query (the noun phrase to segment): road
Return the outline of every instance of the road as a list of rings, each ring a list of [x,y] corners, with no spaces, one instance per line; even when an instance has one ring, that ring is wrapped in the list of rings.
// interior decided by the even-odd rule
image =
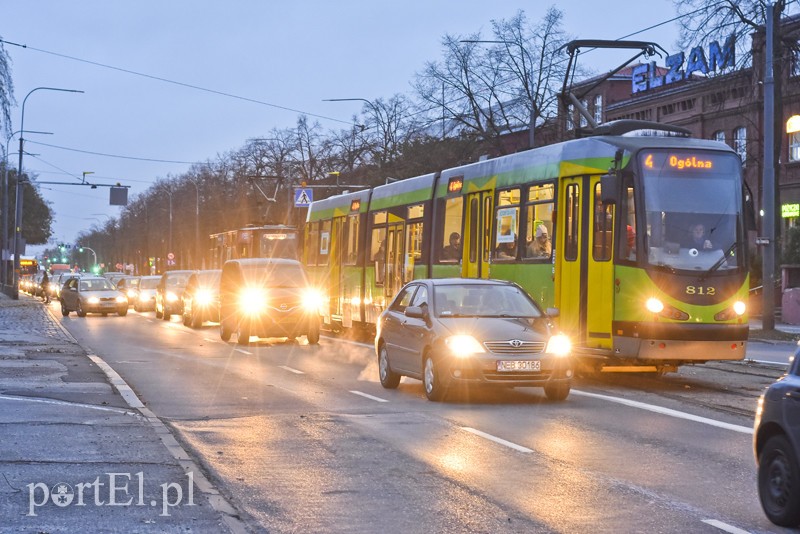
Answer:
[[[184,327],[176,317],[169,323],[133,311],[126,317],[67,317],[61,322],[80,343],[104,359],[172,430],[255,532],[699,532],[781,532],[765,518],[758,502],[751,441],[753,415],[759,393],[782,372],[778,368],[749,363],[719,363],[682,368],[680,372],[663,377],[635,374],[581,377],[564,403],[549,402],[539,389],[470,392],[444,403],[428,403],[419,382],[405,378],[396,391],[383,390],[378,382],[375,358],[368,344],[325,336],[317,347],[304,341],[262,340],[245,347],[221,342],[214,325],[195,330]]]

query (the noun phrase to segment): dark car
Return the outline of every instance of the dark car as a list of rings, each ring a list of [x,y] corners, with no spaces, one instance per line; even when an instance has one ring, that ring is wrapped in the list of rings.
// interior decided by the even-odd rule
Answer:
[[[558,310],[550,309],[546,315],[527,293],[516,284],[506,281],[457,278],[417,280],[404,286],[379,318],[375,343],[381,384],[388,389],[397,388],[402,375],[422,380],[426,396],[433,401],[443,400],[451,385],[493,385],[506,387],[541,386],[550,400],[564,400],[569,394],[573,372],[570,341],[566,336],[555,332],[550,319]]]
[[[109,313],[116,313],[121,316],[125,316],[128,311],[128,300],[107,278],[95,276],[89,277],[71,277],[67,280],[62,289],[60,299],[62,316],[67,317],[71,311],[75,311],[79,317],[84,317],[88,312],[99,313],[105,316]]]
[[[769,520],[778,525],[788,527],[800,527],[800,356],[799,347],[790,362],[787,372],[768,388],[759,400],[754,427],[754,449],[758,470],[758,491],[762,507]]]
[[[156,318],[162,318],[166,321],[170,321],[172,314],[182,314],[182,294],[188,282],[188,278],[195,271],[187,270],[178,270],[174,271],[168,271],[163,274],[156,290],[155,303]]]
[[[185,326],[190,326],[198,329],[204,321],[219,322],[219,286],[221,275],[221,270],[202,270],[194,273],[190,276],[182,297],[183,303],[183,321]]]
[[[319,311],[321,303],[321,293],[309,285],[306,274],[301,263],[293,259],[243,259],[227,261],[223,266],[220,284],[220,337],[227,342],[235,331],[237,335],[237,343],[247,345],[251,336],[264,337],[286,337],[291,339],[306,334],[309,345],[318,343],[320,335],[320,320]]]

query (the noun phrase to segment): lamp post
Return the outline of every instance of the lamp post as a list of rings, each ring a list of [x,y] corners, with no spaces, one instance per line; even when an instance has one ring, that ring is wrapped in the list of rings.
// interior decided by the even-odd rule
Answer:
[[[18,280],[20,265],[21,239],[21,232],[23,209],[23,191],[25,182],[22,178],[22,171],[24,140],[23,138],[24,130],[24,121],[25,105],[30,95],[39,90],[44,90],[77,93],[84,93],[80,90],[67,89],[50,87],[37,87],[28,92],[23,101],[21,112],[18,168],[16,198],[15,213],[14,246],[14,265],[12,283],[12,295],[15,300],[19,298]]]
[[[79,252],[84,252],[82,251],[87,250],[91,252],[93,256],[94,264],[95,268],[97,265],[97,257],[96,253],[92,248],[84,246],[79,247]],[[92,268],[92,272],[94,272],[93,270]]]
[[[521,53],[521,66],[524,76],[524,81],[530,102],[529,131],[528,148],[534,148],[535,105],[530,70],[525,64],[525,56],[528,56],[531,68],[534,63],[529,53],[522,43],[518,42],[499,40],[461,40],[462,43],[489,44],[502,44],[507,46],[515,44],[519,46]]]
[[[200,260],[201,252],[199,225],[199,186],[195,180],[187,177],[187,178],[194,186],[196,190],[195,231],[195,250],[194,254],[195,262],[194,268],[199,269],[203,267],[201,264],[203,262]]]
[[[4,172],[2,188],[3,193],[2,208],[2,236],[0,236],[0,245],[2,252],[0,255],[0,283],[4,287],[9,285],[7,264],[9,247],[8,215],[9,203],[8,199],[9,193],[8,181],[9,147],[10,140],[17,134],[22,134],[21,129],[8,135],[6,140],[4,156]],[[52,132],[34,131],[29,131],[25,133],[52,135]]]

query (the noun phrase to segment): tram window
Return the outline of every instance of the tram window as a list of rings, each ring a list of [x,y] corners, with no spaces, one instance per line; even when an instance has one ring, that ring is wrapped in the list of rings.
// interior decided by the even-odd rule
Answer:
[[[322,221],[321,225],[318,252],[319,250],[318,259],[318,265],[328,265],[329,257],[331,229],[331,220]]]
[[[528,202],[525,209],[526,217],[525,233],[526,245],[523,251],[524,257],[528,259],[549,260],[552,254],[553,223],[554,199],[554,184],[545,184],[530,187],[528,193]]]
[[[319,245],[319,222],[315,222],[308,225],[308,230],[305,249],[306,251],[306,264],[310,266],[317,265]]]
[[[491,219],[492,211],[492,198],[489,196],[485,196],[483,200],[482,222],[483,226],[481,235],[483,236],[482,257],[482,262],[487,262],[490,260],[491,242],[491,227],[492,223]]]
[[[375,280],[377,285],[382,285],[384,280],[385,265],[386,259],[386,227],[380,227],[378,228],[373,228],[370,243],[370,254],[371,260],[375,268]]]
[[[613,205],[609,204],[604,204],[601,199],[601,184],[597,183],[594,189],[594,209],[593,220],[594,224],[593,237],[593,259],[596,261],[607,261],[611,259],[613,218]]]
[[[405,265],[404,280],[409,282],[413,277],[414,266],[421,262],[422,251],[423,222],[414,222],[406,225],[407,234],[405,244],[406,249],[405,254],[406,261]]]
[[[495,242],[496,246],[494,258],[499,261],[508,261],[516,259],[517,239],[519,235],[519,213],[520,189],[515,189],[511,190],[498,192],[498,206],[495,213],[495,221],[496,231]]]
[[[623,259],[632,260],[636,260],[636,220],[635,209],[634,190],[632,186],[628,185],[620,208],[625,220],[622,228],[624,229],[624,239],[620,239],[620,245],[621,255]]]
[[[579,188],[577,184],[569,184],[566,189],[565,201],[566,217],[566,226],[564,234],[564,256],[566,261],[575,261],[578,257],[579,219],[580,200],[579,195]]]
[[[470,201],[469,212],[470,212],[469,225],[469,262],[472,263],[476,262],[477,258],[477,249],[478,245],[476,236],[478,235],[478,222],[479,218],[478,203],[478,199],[473,197]]]
[[[442,233],[438,233],[439,239],[439,262],[455,263],[461,260],[463,207],[464,199],[462,197],[444,199],[443,221],[440,227]]]
[[[358,214],[347,216],[345,224],[345,239],[346,247],[343,262],[346,265],[354,265],[357,263],[358,253],[359,218]]]

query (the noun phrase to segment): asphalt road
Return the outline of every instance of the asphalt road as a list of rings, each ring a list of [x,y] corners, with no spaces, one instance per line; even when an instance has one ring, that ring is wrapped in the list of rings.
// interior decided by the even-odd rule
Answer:
[[[754,410],[759,393],[780,374],[780,367],[746,363],[719,363],[681,368],[681,372],[663,377],[635,374],[579,377],[569,398],[561,403],[548,401],[541,390],[477,391],[440,404],[426,401],[420,382],[405,379],[397,390],[387,391],[379,386],[374,354],[367,344],[324,336],[319,346],[265,339],[246,347],[221,342],[214,325],[191,331],[176,318],[167,324],[152,315],[132,312],[126,317],[69,317],[61,320],[77,340],[111,365],[156,415],[166,422],[256,532],[781,532],[765,518],[758,503],[751,441]]]

